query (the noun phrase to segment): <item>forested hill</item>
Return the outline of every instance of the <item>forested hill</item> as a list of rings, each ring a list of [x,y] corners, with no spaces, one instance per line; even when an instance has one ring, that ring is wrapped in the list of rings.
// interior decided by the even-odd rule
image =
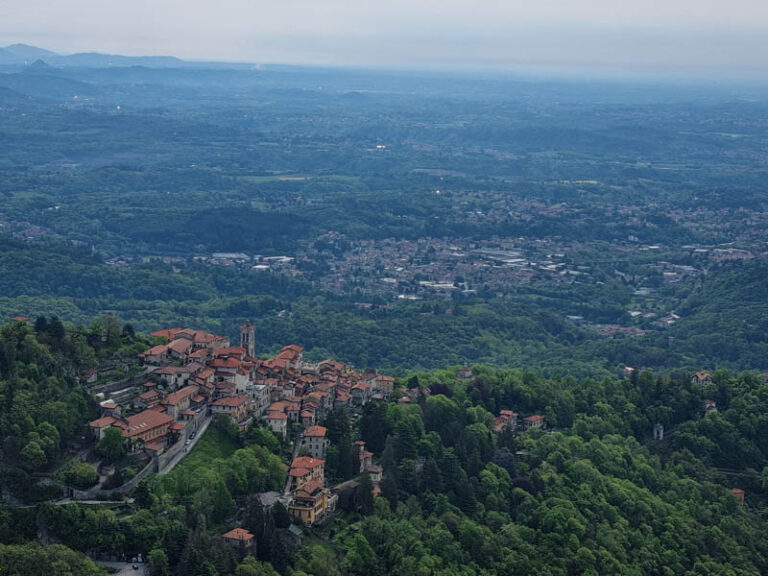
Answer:
[[[147,342],[110,318],[88,328],[65,327],[56,319],[39,319],[34,327],[22,322],[0,331],[0,379],[5,501],[0,506],[0,568],[4,573],[24,576],[45,573],[100,574],[84,554],[106,556],[140,552],[149,558],[153,574],[168,576],[316,576],[416,574],[497,576],[516,573],[546,576],[580,574],[678,575],[759,575],[768,572],[768,442],[768,383],[760,374],[717,371],[703,388],[684,370],[659,377],[646,370],[623,379],[545,378],[530,371],[474,366],[471,375],[460,378],[456,369],[412,372],[397,383],[394,400],[369,403],[350,420],[344,408],[333,411],[325,422],[331,442],[328,467],[332,458],[362,439],[384,470],[377,496],[357,490],[352,498],[343,499],[330,522],[304,532],[300,545],[289,532],[290,521],[284,508],[263,509],[254,494],[282,488],[286,473],[280,455],[290,457],[290,446],[254,424],[246,436],[217,425],[205,434],[206,450],[166,476],[149,476],[134,489],[132,502],[95,507],[77,504],[19,507],[20,502],[59,497],[25,487],[24,478],[38,478],[75,450],[93,410],[73,376],[95,361],[146,346]],[[257,537],[256,556],[242,558],[217,536],[234,525],[244,525]],[[541,415],[547,430],[519,430],[498,418],[502,410],[514,410],[519,418]],[[35,546],[41,525],[50,547]],[[664,439],[653,439],[654,424],[664,425]],[[745,505],[741,507],[732,489],[745,490]],[[356,478],[358,485],[372,487],[364,476]],[[717,411],[704,411],[704,400]]]

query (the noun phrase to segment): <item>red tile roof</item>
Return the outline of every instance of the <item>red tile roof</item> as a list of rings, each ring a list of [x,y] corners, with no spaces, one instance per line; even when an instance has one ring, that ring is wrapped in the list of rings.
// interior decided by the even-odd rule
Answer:
[[[156,337],[167,338],[165,339],[171,340],[175,334],[182,331],[182,328],[172,328],[168,329],[164,329],[157,331],[151,333],[151,336]]]
[[[145,410],[137,414],[127,418],[127,424],[120,422],[124,437],[132,437],[154,428],[169,424],[173,421],[173,418],[164,413],[152,410]]]
[[[118,421],[117,419],[111,416],[106,416],[90,422],[89,427],[99,429],[114,425],[114,423]]]
[[[154,347],[150,348],[143,352],[139,354],[140,357],[153,356],[157,356],[165,354],[167,352],[168,346],[166,345],[159,345]]]
[[[181,338],[174,340],[167,345],[168,349],[178,353],[185,353],[192,347],[193,343],[192,341],[185,338]]]
[[[168,405],[177,405],[182,401],[195,395],[198,390],[196,386],[192,385],[193,386],[186,386],[182,388],[177,391],[166,396],[162,401],[163,404]]]
[[[315,425],[307,428],[304,433],[305,437],[325,437],[327,430],[324,426]]]
[[[249,541],[253,539],[253,535],[245,529],[240,528],[236,528],[222,535],[222,538],[231,540],[242,541]]]
[[[311,469],[315,468],[319,466],[324,466],[325,460],[302,456],[294,459],[291,465],[291,468],[302,468]]]
[[[221,398],[215,401],[212,405],[215,406],[228,406],[235,407],[240,406],[248,402],[249,398],[250,397],[243,395]]]

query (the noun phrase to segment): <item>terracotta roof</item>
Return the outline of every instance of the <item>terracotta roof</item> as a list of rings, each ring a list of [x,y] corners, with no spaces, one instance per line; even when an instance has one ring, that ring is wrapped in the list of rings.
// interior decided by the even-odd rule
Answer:
[[[89,425],[92,428],[96,428],[98,429],[105,428],[112,425],[119,420],[111,416],[106,416],[90,422]]]
[[[197,387],[192,385],[193,386],[186,386],[182,388],[177,391],[166,396],[162,401],[163,404],[168,405],[175,405],[179,403],[183,400],[195,395],[198,391]]]
[[[240,528],[236,528],[222,535],[222,538],[231,540],[242,541],[249,541],[253,539],[253,535],[245,529]]]
[[[243,395],[221,398],[215,401],[212,405],[215,406],[230,406],[235,407],[239,406],[248,402],[249,398],[250,397]]]
[[[325,461],[321,459],[318,459],[310,457],[301,456],[294,459],[291,465],[291,468],[301,468],[312,469],[324,465]]]
[[[165,339],[171,340],[175,334],[183,330],[182,328],[172,328],[168,329],[164,329],[156,331],[151,333],[151,336],[156,337],[167,338]]]
[[[240,366],[241,362],[239,359],[235,358],[228,357],[226,358],[216,358],[211,362],[210,366],[217,368],[236,368]]]
[[[267,420],[287,420],[288,416],[284,413],[280,412],[272,412],[274,413],[269,413],[267,417]]]
[[[209,378],[215,374],[215,370],[211,368],[204,368],[196,375],[201,379],[205,380]]]
[[[304,433],[305,437],[325,437],[327,430],[324,426],[315,425],[307,428]]]
[[[302,477],[307,475],[311,472],[310,471],[309,469],[298,467],[300,468],[291,468],[289,472],[289,475],[293,477]]]
[[[166,346],[167,348],[174,351],[178,353],[185,353],[192,347],[193,343],[192,341],[184,338],[180,338],[174,340]]]
[[[152,410],[145,410],[137,414],[127,418],[127,423],[120,426],[123,430],[123,436],[130,437],[140,434],[144,431],[168,424],[172,422],[173,418],[163,413]]]
[[[232,346],[234,347],[220,348],[214,349],[214,353],[217,357],[222,356],[233,355],[237,355],[244,356],[246,352],[244,348],[237,346]]]
[[[534,422],[544,420],[544,417],[539,415],[533,415],[524,418],[524,421],[530,422]]]
[[[176,430],[177,431],[182,430],[186,428],[186,423],[178,422],[174,422],[168,427],[172,430]]]
[[[307,494],[312,495],[319,491],[321,491],[324,487],[323,483],[316,480],[312,480],[303,485],[299,490],[305,491]]]
[[[188,355],[189,358],[202,359],[207,359],[210,355],[210,349],[206,348],[201,348],[194,351]]]
[[[159,345],[148,349],[138,356],[144,357],[149,356],[156,356],[161,355],[166,353],[168,346],[166,345]]]

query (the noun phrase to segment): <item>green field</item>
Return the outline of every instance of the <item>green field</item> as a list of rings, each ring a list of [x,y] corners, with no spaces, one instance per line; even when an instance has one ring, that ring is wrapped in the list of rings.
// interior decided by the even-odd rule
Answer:
[[[191,473],[201,468],[209,466],[212,461],[218,458],[226,458],[232,455],[238,447],[235,441],[228,437],[218,429],[213,426],[209,426],[203,436],[196,444],[188,456],[182,460],[182,462],[167,475],[170,477]]]

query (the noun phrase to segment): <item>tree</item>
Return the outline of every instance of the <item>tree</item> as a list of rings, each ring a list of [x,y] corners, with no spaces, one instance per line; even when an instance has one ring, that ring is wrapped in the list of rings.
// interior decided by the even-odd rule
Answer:
[[[389,501],[392,509],[396,509],[399,497],[398,492],[398,485],[394,476],[390,473],[385,473],[380,483],[381,495]]]
[[[170,571],[168,557],[163,549],[155,548],[150,551],[148,555],[152,576],[170,576]]]
[[[374,487],[369,474],[366,473],[362,476],[360,484],[357,488],[355,493],[356,507],[361,514],[368,515],[372,513],[374,504],[373,491]]]
[[[235,576],[279,576],[279,573],[269,564],[260,562],[255,558],[251,556],[247,556],[235,569]]]
[[[288,511],[282,503],[278,501],[273,505],[271,512],[272,517],[274,520],[275,527],[279,529],[285,529],[289,527],[291,523],[291,519],[290,515]]]
[[[38,316],[34,324],[34,329],[37,334],[40,335],[45,332],[47,332],[49,327],[47,318],[44,316]]]
[[[52,316],[49,323],[47,332],[50,336],[52,345],[60,346],[64,339],[66,335],[66,331],[64,325],[57,316]]]
[[[296,561],[296,570],[302,571],[313,576],[341,576],[339,569],[338,562],[333,551],[320,545],[315,545],[308,548],[303,549]]]
[[[434,458],[430,457],[424,463],[422,475],[423,481],[423,489],[438,494],[443,491],[443,482],[440,470]]]
[[[127,339],[132,340],[135,338],[135,331],[133,325],[129,323],[126,323],[123,327],[122,332],[122,336]]]
[[[122,458],[126,451],[122,431],[118,428],[110,426],[104,430],[103,435],[96,448],[98,454],[102,455],[109,463],[115,462]]]
[[[358,533],[346,540],[346,554],[342,566],[344,573],[363,576],[368,574],[376,559],[375,553],[364,535]]]
[[[102,320],[102,327],[105,333],[107,346],[111,347],[119,345],[122,333],[122,332],[118,318],[111,316],[105,316]]]
[[[40,469],[46,465],[47,461],[45,453],[37,441],[29,441],[24,447],[21,452],[22,465],[29,470],[35,471]]]

